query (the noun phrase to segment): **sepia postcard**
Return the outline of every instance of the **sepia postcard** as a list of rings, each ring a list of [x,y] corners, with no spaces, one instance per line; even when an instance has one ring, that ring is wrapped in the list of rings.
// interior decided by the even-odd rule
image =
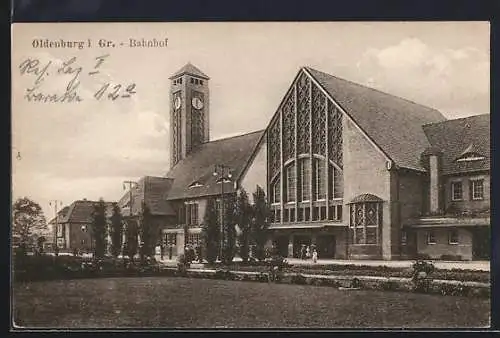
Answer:
[[[12,25],[12,81],[11,330],[86,329],[212,330],[229,329],[485,329],[490,327],[490,216],[490,23],[471,22],[248,22],[106,23],[16,23]]]

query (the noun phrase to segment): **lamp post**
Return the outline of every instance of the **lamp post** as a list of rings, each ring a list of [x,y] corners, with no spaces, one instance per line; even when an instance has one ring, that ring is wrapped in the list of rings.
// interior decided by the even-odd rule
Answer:
[[[124,181],[123,184],[123,189],[126,190],[128,184],[129,194],[129,215],[130,223],[133,219],[132,209],[133,205],[133,200],[132,187],[137,188],[138,183],[134,181]],[[125,244],[127,239],[128,238],[126,238],[122,241],[124,245]],[[125,236],[126,232],[124,230],[124,234]],[[128,227],[131,224],[127,224]]]
[[[216,182],[221,184],[221,213],[220,236],[221,234],[220,243],[220,247],[218,261],[222,261],[223,254],[224,238],[224,183],[230,182],[232,177],[231,168],[225,165],[217,164],[213,173],[214,176],[217,177]]]

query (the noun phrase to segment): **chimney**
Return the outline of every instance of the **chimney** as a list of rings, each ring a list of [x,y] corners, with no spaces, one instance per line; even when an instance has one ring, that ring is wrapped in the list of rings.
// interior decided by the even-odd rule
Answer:
[[[441,211],[440,190],[441,162],[442,152],[438,149],[432,147],[425,150],[423,154],[429,173],[429,211],[432,213],[438,213]]]

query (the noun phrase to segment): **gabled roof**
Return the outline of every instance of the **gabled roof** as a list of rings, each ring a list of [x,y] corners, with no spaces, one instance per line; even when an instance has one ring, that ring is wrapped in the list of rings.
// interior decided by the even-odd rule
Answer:
[[[449,174],[473,171],[490,170],[490,114],[483,114],[459,119],[449,120],[444,122],[425,125],[423,128],[432,146],[441,149],[442,153],[442,174]],[[458,161],[456,160],[468,154],[484,156],[484,160],[465,162]]]
[[[50,224],[55,224],[56,222],[56,218],[57,218],[57,223],[63,223],[65,220],[69,210],[69,206],[65,206],[64,208],[59,211],[58,210],[57,216],[52,219],[49,223]]]
[[[375,195],[366,193],[364,194],[358,195],[352,199],[349,203],[355,203],[374,202],[383,202],[383,200],[379,197]]]
[[[209,77],[196,67],[190,63],[187,63],[186,65],[182,67],[182,68],[169,78],[170,79],[171,79],[175,78],[184,74],[194,75],[194,76],[209,80]]]
[[[264,131],[257,131],[251,133],[213,141],[202,144],[185,158],[175,165],[165,176],[173,179],[173,183],[166,197],[169,200],[199,197],[203,196],[216,195],[221,193],[221,184],[224,184],[224,192],[235,192],[234,185],[234,180],[238,177],[250,159]],[[231,170],[233,180],[232,182],[220,183],[216,183],[216,178],[213,174],[216,163],[228,166]],[[196,182],[200,183],[194,187],[189,186]]]
[[[423,124],[439,122],[447,120],[439,111],[362,85],[351,82],[305,66],[306,73],[310,74],[331,97],[334,101],[338,103],[342,108],[381,150],[400,167],[425,171],[420,162],[420,154],[430,145],[422,128]]]
[[[63,208],[59,214],[58,223],[62,224],[65,223],[92,223],[92,214],[94,206],[99,202],[97,201],[82,200],[78,200],[73,202],[70,206]],[[105,202],[108,212],[110,212],[114,202]],[[51,224],[55,224],[55,218],[49,223]]]
[[[132,213],[135,215],[140,214],[143,200],[147,204],[150,209],[151,214],[156,215],[175,215],[175,211],[165,197],[172,185],[172,179],[163,177],[145,176],[140,179],[137,183],[138,183],[137,187],[132,189],[132,196],[133,200],[132,207]],[[122,209],[122,213],[124,216],[128,216],[130,211],[129,209],[130,191],[127,191],[119,201],[119,205]]]

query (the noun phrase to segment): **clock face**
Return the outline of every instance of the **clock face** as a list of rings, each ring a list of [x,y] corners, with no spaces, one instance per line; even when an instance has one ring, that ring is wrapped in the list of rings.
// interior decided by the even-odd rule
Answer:
[[[198,97],[194,97],[192,100],[192,106],[196,109],[202,109],[203,107],[203,101]]]
[[[180,97],[177,96],[174,101],[174,107],[176,110],[180,108],[181,104],[181,101]]]

